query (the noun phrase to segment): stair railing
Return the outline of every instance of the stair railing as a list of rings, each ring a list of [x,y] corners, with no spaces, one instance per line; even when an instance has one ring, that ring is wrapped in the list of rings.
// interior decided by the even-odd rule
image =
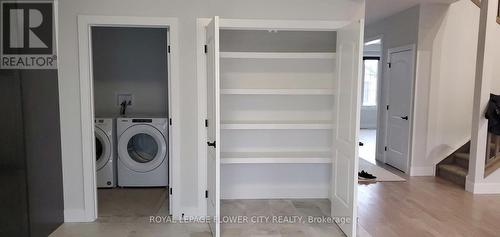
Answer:
[[[499,25],[500,23],[500,0],[499,1],[497,15],[497,16],[496,20]],[[479,7],[481,7],[481,0],[471,0],[473,3]]]
[[[488,132],[487,141],[487,149],[485,163],[488,164],[489,162],[497,157],[500,157],[500,136],[498,136],[492,133]]]
[[[484,177],[486,177],[495,171],[499,169],[500,169],[500,136],[492,133],[488,132],[487,141],[486,153],[485,162],[485,170]]]
[[[500,23],[500,0],[499,1],[497,13],[497,17],[496,20],[499,25]]]

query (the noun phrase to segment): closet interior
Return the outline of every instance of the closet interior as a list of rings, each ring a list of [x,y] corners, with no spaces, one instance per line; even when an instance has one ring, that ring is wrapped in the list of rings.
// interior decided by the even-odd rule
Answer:
[[[302,31],[284,30],[220,29],[220,89],[221,179],[221,199],[266,199],[329,198],[331,194],[332,148],[335,125],[336,65],[336,31]]]

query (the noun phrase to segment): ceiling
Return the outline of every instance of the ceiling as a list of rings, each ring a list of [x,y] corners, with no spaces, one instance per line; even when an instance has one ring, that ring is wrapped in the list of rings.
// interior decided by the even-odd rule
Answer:
[[[451,3],[457,0],[366,0],[366,22],[369,23],[382,19],[421,3]]]

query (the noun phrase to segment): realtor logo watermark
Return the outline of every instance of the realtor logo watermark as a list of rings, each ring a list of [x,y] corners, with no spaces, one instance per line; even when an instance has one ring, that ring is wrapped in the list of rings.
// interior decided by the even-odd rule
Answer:
[[[56,69],[57,63],[56,64],[57,57],[55,52],[53,3],[40,1],[34,2],[16,1],[18,2],[8,1],[4,1],[1,5],[2,21],[0,57],[0,68],[5,69]]]

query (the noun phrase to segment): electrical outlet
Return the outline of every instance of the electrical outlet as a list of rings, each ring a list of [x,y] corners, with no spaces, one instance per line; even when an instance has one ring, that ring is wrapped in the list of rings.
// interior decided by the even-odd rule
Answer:
[[[120,94],[122,93],[118,94],[117,95],[117,106],[120,106],[123,101],[127,101],[127,106],[129,107],[133,105],[134,103],[133,99],[133,95],[131,94],[126,93]]]

